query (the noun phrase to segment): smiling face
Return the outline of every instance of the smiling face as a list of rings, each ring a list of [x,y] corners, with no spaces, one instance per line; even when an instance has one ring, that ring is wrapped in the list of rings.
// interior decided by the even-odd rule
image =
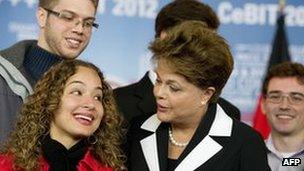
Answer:
[[[158,64],[156,69],[157,77],[156,83],[154,87],[154,94],[156,98],[157,104],[157,116],[161,121],[166,122],[181,124],[192,124],[200,122],[201,119],[204,114],[207,107],[208,102],[214,92],[210,89],[202,90],[189,82],[182,76],[175,73],[171,70],[169,66],[165,62],[161,60]]]
[[[304,103],[296,104],[291,104],[289,99],[293,97],[286,97],[284,96],[282,101],[277,103],[273,103],[270,99],[263,99],[262,104],[262,109],[264,113],[265,113],[272,128],[272,132],[275,134],[286,135],[297,135],[301,134],[304,135]],[[304,92],[304,85],[300,85],[296,77],[283,77],[285,78],[277,77],[273,77],[269,82],[267,90],[267,94],[276,93],[290,94],[297,95],[293,98],[297,98],[295,100],[299,101]],[[295,97],[299,95],[299,98]]]
[[[88,0],[80,0],[76,1],[72,0],[59,0],[57,5],[53,9],[49,9],[58,12],[64,12],[70,15],[79,16],[78,20],[78,26],[76,23],[60,18],[54,14],[51,13],[40,7],[37,12],[37,16],[39,24],[41,31],[39,35],[38,41],[38,45],[44,49],[52,53],[56,54],[65,58],[74,59],[85,49],[89,42],[92,33],[92,29],[88,29],[82,26],[84,21],[85,20],[94,19],[96,11],[93,2]]]
[[[60,142],[67,147],[70,147],[82,138],[87,137],[91,135],[96,131],[100,124],[103,117],[104,111],[102,103],[102,86],[101,81],[98,75],[94,70],[85,67],[79,66],[75,74],[68,79],[62,96],[60,105],[58,110],[54,114],[54,119],[51,123],[50,132],[52,138]]]

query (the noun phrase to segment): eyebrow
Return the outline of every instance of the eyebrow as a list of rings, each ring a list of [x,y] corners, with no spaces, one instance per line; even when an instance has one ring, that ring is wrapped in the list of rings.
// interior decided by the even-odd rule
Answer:
[[[171,79],[167,80],[167,83],[172,84],[177,84],[179,87],[180,85],[177,81],[173,80],[169,80]]]
[[[177,81],[169,79],[169,80],[166,81],[167,83],[172,84],[178,84],[176,85],[181,86]],[[157,78],[161,78],[160,77],[156,70],[155,71],[155,72],[157,76]]]
[[[79,14],[76,13],[72,11],[65,9],[62,10],[58,12],[68,12],[74,14],[72,15],[76,15],[80,17]],[[89,16],[89,17],[82,18],[85,20],[91,20],[91,19],[95,21],[97,19],[94,17]]]
[[[72,84],[80,84],[85,85],[85,83],[81,81],[80,81],[77,80],[73,81],[67,84],[67,86],[71,85]],[[98,86],[94,88],[100,90],[102,91],[102,87]]]
[[[270,94],[278,93],[289,94],[300,95],[304,95],[303,93],[299,92],[295,92],[293,91],[284,93],[284,92],[278,90],[275,90],[267,92]]]
[[[282,93],[282,91],[277,90],[273,90],[268,92],[266,93]]]

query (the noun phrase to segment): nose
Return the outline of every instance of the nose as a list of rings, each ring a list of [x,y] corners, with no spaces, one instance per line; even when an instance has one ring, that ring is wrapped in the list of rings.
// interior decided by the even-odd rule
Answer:
[[[283,109],[288,109],[289,107],[290,101],[288,96],[284,96],[283,95],[282,100],[280,104],[280,108]]]
[[[84,27],[83,21],[79,20],[75,23],[75,26],[73,28],[73,32],[77,33],[78,34],[83,34],[85,28]]]
[[[164,99],[165,98],[165,94],[164,87],[161,85],[155,85],[154,88],[153,92],[156,99]]]
[[[94,110],[95,108],[95,106],[94,99],[90,97],[87,97],[83,99],[83,103],[82,107],[90,110]]]

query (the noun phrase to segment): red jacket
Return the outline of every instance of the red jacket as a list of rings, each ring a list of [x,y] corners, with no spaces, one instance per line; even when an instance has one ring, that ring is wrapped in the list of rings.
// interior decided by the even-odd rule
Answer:
[[[113,171],[114,169],[105,166],[98,162],[93,156],[89,150],[85,155],[83,159],[78,163],[77,168],[78,171]],[[13,171],[13,159],[11,155],[0,155],[0,171]],[[46,160],[42,157],[41,156],[40,162],[41,164],[40,171],[48,171],[49,169],[49,165]]]

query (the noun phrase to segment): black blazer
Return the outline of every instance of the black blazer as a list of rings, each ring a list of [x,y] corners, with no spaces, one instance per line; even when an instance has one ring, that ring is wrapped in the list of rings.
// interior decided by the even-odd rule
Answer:
[[[215,104],[211,104],[205,116],[202,120],[191,140],[178,159],[178,164],[174,171],[189,171],[193,170],[216,171],[270,171],[267,160],[267,151],[263,139],[250,127],[238,121],[234,120],[227,116],[221,107]],[[169,124],[163,123],[157,119],[157,114],[145,117],[143,116],[137,117],[131,125],[127,135],[127,143],[125,148],[128,160],[127,165],[130,171],[149,171],[167,171],[168,141],[168,130]]]
[[[114,96],[119,109],[121,113],[122,113],[126,120],[130,122],[132,118],[141,115],[152,115],[156,113],[157,107],[155,98],[153,94],[153,85],[149,77],[147,72],[143,78],[139,82],[123,87],[114,89]],[[220,105],[228,115],[235,119],[240,120],[240,112],[238,108],[223,98],[219,98],[218,102]]]

